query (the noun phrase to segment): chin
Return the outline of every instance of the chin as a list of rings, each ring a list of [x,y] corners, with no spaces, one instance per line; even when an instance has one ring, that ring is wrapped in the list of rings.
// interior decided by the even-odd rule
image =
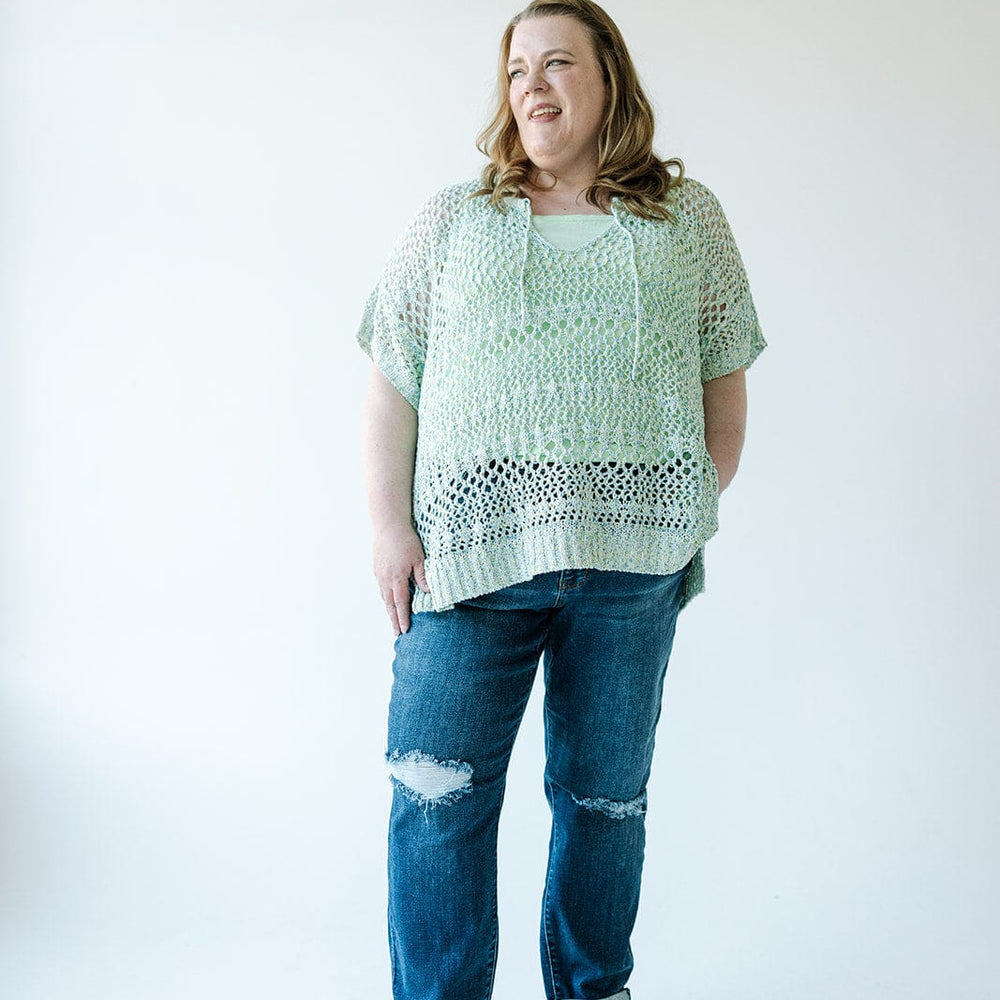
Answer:
[[[546,150],[537,149],[533,151],[527,151],[528,158],[537,169],[552,169],[558,162],[561,151],[545,149]]]

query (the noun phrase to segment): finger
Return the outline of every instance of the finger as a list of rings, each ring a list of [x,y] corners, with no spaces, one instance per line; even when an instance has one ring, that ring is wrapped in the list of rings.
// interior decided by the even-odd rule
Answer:
[[[381,592],[384,606],[395,635],[399,635],[401,631],[400,623],[398,613],[398,596],[400,589],[400,584],[397,582],[381,588]]]
[[[408,631],[410,623],[410,598],[408,586],[402,589],[401,595],[399,590],[395,592],[401,596],[396,598],[394,609],[398,622],[400,632],[404,632]]]
[[[385,608],[395,635],[399,636],[400,632],[395,602],[391,598],[384,601]]]
[[[430,589],[426,579],[425,568],[422,560],[414,565],[414,577],[417,584],[424,592],[429,593]]]

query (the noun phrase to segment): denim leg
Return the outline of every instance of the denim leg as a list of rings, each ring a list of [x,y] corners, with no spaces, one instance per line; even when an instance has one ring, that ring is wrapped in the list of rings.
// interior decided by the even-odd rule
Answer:
[[[663,685],[687,569],[668,576],[588,570],[564,572],[560,606],[552,617],[544,658],[545,677],[546,791],[553,817],[541,928],[542,965],[548,1000],[597,1000],[620,995],[632,969],[630,939],[638,904],[645,838],[646,787],[650,773],[655,730],[660,714]]]
[[[389,935],[395,1000],[488,1000],[492,990],[497,946],[496,851],[498,822],[510,755],[531,689],[544,642],[547,612],[533,609],[506,610],[490,604],[494,594],[444,611],[413,614],[409,631],[396,637],[389,719],[387,756],[394,787],[389,832]]]

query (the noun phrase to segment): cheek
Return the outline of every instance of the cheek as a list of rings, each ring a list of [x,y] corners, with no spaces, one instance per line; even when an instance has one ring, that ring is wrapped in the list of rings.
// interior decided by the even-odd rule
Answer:
[[[519,131],[521,130],[524,124],[523,117],[523,110],[519,102],[515,99],[508,102],[511,114]]]

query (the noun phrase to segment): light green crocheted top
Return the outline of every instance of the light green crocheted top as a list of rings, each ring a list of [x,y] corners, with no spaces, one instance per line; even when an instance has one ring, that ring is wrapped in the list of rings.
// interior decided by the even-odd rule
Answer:
[[[561,249],[547,216],[548,237],[533,226],[528,199],[507,199],[501,212],[484,197],[468,198],[478,182],[453,185],[430,197],[402,234],[365,306],[357,343],[419,413],[413,496],[413,523],[423,543],[429,594],[416,590],[413,611],[445,610],[460,601],[560,568],[588,568],[667,574],[694,560],[686,585],[685,603],[704,588],[703,546],[717,528],[718,484],[716,470],[705,448],[702,383],[750,364],[765,347],[740,256],[721,208],[710,190],[688,178],[667,195],[674,222],[645,221],[613,200],[611,218],[593,217],[597,235],[572,249]]]

